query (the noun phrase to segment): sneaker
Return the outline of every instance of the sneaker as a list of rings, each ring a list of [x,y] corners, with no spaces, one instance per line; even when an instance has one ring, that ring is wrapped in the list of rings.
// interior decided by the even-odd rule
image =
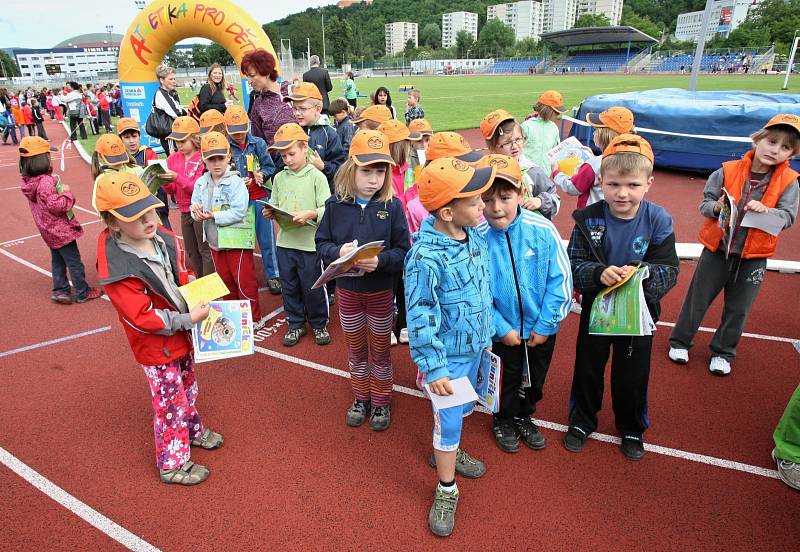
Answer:
[[[280,295],[282,291],[280,280],[277,278],[271,278],[267,280],[267,285],[269,293],[276,295]]]
[[[57,303],[67,305],[71,304],[73,301],[71,294],[64,292],[59,292],[51,295],[51,300]]]
[[[313,329],[314,336],[316,344],[321,346],[329,344],[331,342],[331,338],[329,333],[326,327],[318,329]]]
[[[582,451],[585,445],[585,442],[587,438],[587,434],[580,428],[576,426],[570,426],[568,431],[563,440],[564,447],[569,451],[577,453]]]
[[[540,450],[546,447],[546,442],[544,437],[530,417],[526,416],[520,418],[516,417],[513,419],[513,423],[517,432],[518,432],[527,447],[534,450]]]
[[[161,481],[168,484],[176,484],[188,486],[195,485],[203,482],[208,478],[210,473],[207,467],[195,463],[191,461],[188,461],[178,468],[171,470],[160,470],[159,476]]]
[[[328,293],[327,296],[328,305],[331,306],[335,304],[335,293]]]
[[[289,347],[296,345],[302,336],[306,335],[307,331],[305,327],[300,328],[290,328],[287,332],[283,338],[282,343],[284,346]]]
[[[637,461],[642,459],[645,453],[644,448],[643,437],[637,436],[626,435],[622,437],[620,446],[623,454],[630,460]]]
[[[104,293],[101,289],[95,288],[89,288],[89,290],[85,296],[81,298],[82,297],[77,297],[74,302],[81,304],[91,300],[98,299],[104,295]]]
[[[582,313],[582,309],[581,304],[576,301],[573,299],[571,303],[570,310],[570,312],[580,315]]]
[[[264,328],[269,320],[267,316],[264,316],[261,318],[253,324],[254,331],[258,331]]]
[[[402,328],[398,337],[398,342],[402,344],[408,344],[409,342],[409,338],[408,329],[406,328]]]
[[[723,357],[713,356],[710,362],[709,369],[711,373],[716,375],[723,376],[730,374],[731,370],[731,366],[728,360]]]
[[[776,463],[778,474],[780,478],[785,484],[794,489],[800,490],[800,463],[793,462],[776,457],[774,448],[771,454],[772,458]]]
[[[519,436],[513,424],[510,420],[505,420],[497,419],[493,421],[492,429],[497,446],[503,451],[509,453],[515,453],[519,451]]]
[[[351,406],[347,411],[346,416],[346,422],[349,427],[358,427],[363,424],[371,408],[370,401],[365,401],[355,400]]]
[[[486,467],[484,463],[472,457],[460,448],[457,450],[455,471],[461,476],[472,479],[477,479],[484,475],[486,471]],[[434,468],[436,467],[435,453],[431,452],[428,461],[430,466]]]
[[[389,428],[391,419],[390,410],[390,405],[380,406],[374,408],[370,417],[370,428],[374,431],[383,431]]]
[[[399,343],[398,342],[397,338],[393,331],[390,334],[390,344],[391,346],[395,346]]]
[[[437,486],[435,493],[433,504],[430,510],[428,520],[430,529],[435,535],[444,537],[449,536],[453,532],[455,521],[455,514],[459,497],[459,493],[457,489],[453,492],[448,492],[443,490]]]
[[[677,348],[670,346],[668,354],[670,360],[675,363],[684,365],[688,363],[689,358],[687,349]]]

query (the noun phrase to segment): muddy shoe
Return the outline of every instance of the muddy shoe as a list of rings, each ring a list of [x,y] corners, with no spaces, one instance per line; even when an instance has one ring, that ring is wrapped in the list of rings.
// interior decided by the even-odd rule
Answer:
[[[179,468],[171,470],[160,470],[160,480],[165,483],[170,484],[175,484],[189,486],[201,483],[209,477],[210,472],[206,467],[195,463],[191,461],[187,461],[184,465]]]
[[[477,479],[484,475],[486,471],[486,467],[484,463],[472,457],[460,448],[457,450],[455,471],[461,476],[472,479]],[[428,461],[430,466],[436,468],[436,463],[435,456],[433,452],[431,452]]]
[[[198,446],[207,450],[213,450],[222,446],[224,440],[221,434],[214,432],[207,428],[201,434],[192,439],[190,444],[193,446]]]
[[[387,430],[391,422],[390,405],[385,406],[378,406],[373,409],[370,419],[370,427],[372,430],[377,432]]]
[[[453,533],[455,521],[455,514],[459,497],[459,493],[457,489],[453,492],[448,492],[437,487],[434,498],[433,504],[429,513],[429,528],[435,535],[445,537]]]
[[[320,329],[313,329],[315,341],[316,344],[321,346],[329,344],[331,342],[331,338],[327,328],[322,328]]]
[[[267,285],[269,293],[275,295],[280,295],[282,291],[280,280],[277,278],[271,278],[267,280]]]
[[[306,335],[307,330],[304,326],[300,328],[290,328],[285,335],[282,340],[282,344],[287,347],[290,347],[295,345],[299,342],[300,338]]]
[[[370,401],[365,401],[355,400],[351,406],[347,411],[346,416],[346,422],[349,427],[358,427],[362,425],[370,411]]]

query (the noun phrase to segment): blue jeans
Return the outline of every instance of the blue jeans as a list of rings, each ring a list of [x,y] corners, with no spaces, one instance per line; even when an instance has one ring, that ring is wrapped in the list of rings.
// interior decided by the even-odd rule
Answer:
[[[256,215],[255,218],[255,230],[257,239],[261,253],[265,276],[268,279],[279,278],[279,270],[275,245],[274,228],[272,220],[264,218],[261,214],[263,206],[254,200],[250,200],[249,204],[254,207]]]
[[[74,285],[77,299],[84,299],[89,291],[89,287],[85,280],[85,272],[76,241],[72,242],[60,248],[51,250],[53,289],[53,294],[60,293],[70,294],[70,284],[67,274],[67,269]]]

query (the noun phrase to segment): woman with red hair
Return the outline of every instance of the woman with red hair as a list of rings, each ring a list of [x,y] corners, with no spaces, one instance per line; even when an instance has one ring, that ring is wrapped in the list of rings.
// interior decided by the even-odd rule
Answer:
[[[269,146],[273,145],[275,132],[283,124],[297,122],[292,110],[289,104],[284,103],[280,91],[280,86],[277,81],[278,75],[275,58],[272,54],[263,49],[259,49],[248,53],[243,58],[241,64],[241,71],[248,79],[253,90],[250,94],[250,100],[248,112],[250,117],[253,135],[263,138]],[[281,161],[279,157],[275,161]],[[278,166],[283,167],[281,162]]]

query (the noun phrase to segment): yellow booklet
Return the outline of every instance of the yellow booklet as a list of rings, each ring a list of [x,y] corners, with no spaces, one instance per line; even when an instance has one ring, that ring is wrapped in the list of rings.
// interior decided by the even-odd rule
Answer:
[[[185,285],[178,288],[186,302],[188,307],[192,308],[196,305],[202,302],[210,302],[216,300],[229,294],[230,292],[218,274],[215,272],[197,279]]]

